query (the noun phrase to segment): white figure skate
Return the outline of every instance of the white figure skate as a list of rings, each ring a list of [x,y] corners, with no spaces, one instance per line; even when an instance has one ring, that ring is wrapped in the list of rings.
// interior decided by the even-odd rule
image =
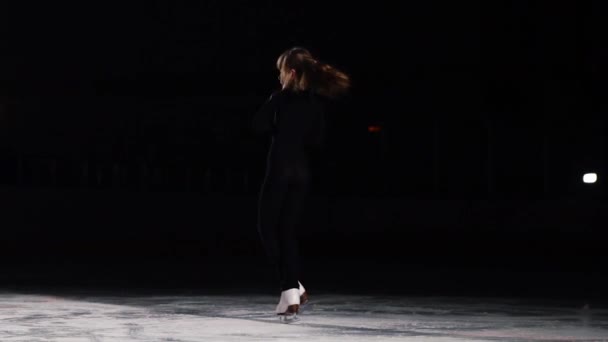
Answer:
[[[307,307],[308,299],[308,295],[305,289],[302,284],[298,280],[299,288],[297,289],[290,289],[282,292],[280,301],[276,308],[276,312],[280,317],[280,321],[287,323],[292,323],[298,321],[299,319],[298,315],[304,312]],[[299,295],[299,304],[296,299]]]
[[[282,290],[280,301],[275,310],[280,319],[281,322],[286,323],[294,323],[299,321],[298,312],[299,314],[300,301],[299,288],[293,288],[283,291]]]

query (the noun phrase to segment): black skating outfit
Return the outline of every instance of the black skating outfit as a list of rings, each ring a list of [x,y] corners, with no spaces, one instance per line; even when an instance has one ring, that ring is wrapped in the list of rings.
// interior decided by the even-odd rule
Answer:
[[[274,92],[252,119],[252,130],[259,136],[268,135],[272,137],[267,157],[266,172],[259,194],[257,228],[264,247],[269,258],[278,271],[281,291],[298,287],[299,266],[297,236],[297,229],[311,186],[311,155],[323,146],[325,131],[325,113],[322,99],[310,91],[297,92],[290,90]]]

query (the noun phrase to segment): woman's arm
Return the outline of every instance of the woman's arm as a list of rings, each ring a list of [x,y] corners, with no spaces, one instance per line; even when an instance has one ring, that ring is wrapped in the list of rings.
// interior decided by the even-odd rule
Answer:
[[[254,134],[259,136],[266,135],[270,133],[274,133],[275,129],[276,129],[274,120],[275,114],[278,110],[278,102],[279,92],[274,92],[269,98],[262,106],[254,116],[251,122],[251,127]]]

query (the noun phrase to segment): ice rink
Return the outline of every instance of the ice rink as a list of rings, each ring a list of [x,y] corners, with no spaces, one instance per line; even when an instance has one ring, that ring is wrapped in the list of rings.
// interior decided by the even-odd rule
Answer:
[[[92,290],[82,291],[30,291],[25,292],[10,290],[0,291],[0,341],[56,341],[60,342],[145,341],[419,341],[608,341],[608,309],[581,306],[569,302],[524,300],[503,298],[378,296],[331,293],[310,293],[310,303],[295,324],[282,324],[273,313],[278,298],[266,294],[246,293],[223,294],[155,293],[149,291],[143,294],[129,292]]]

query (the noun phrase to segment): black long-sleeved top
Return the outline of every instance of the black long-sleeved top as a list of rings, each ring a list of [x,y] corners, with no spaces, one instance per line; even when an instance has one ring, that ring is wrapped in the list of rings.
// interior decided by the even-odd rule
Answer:
[[[257,136],[272,135],[272,140],[268,156],[269,166],[284,166],[302,162],[308,164],[312,153],[320,151],[323,147],[325,138],[325,114],[323,102],[319,97],[309,91],[301,92],[296,92],[289,90],[284,90],[273,93],[270,97],[254,116],[252,122],[252,129]]]

